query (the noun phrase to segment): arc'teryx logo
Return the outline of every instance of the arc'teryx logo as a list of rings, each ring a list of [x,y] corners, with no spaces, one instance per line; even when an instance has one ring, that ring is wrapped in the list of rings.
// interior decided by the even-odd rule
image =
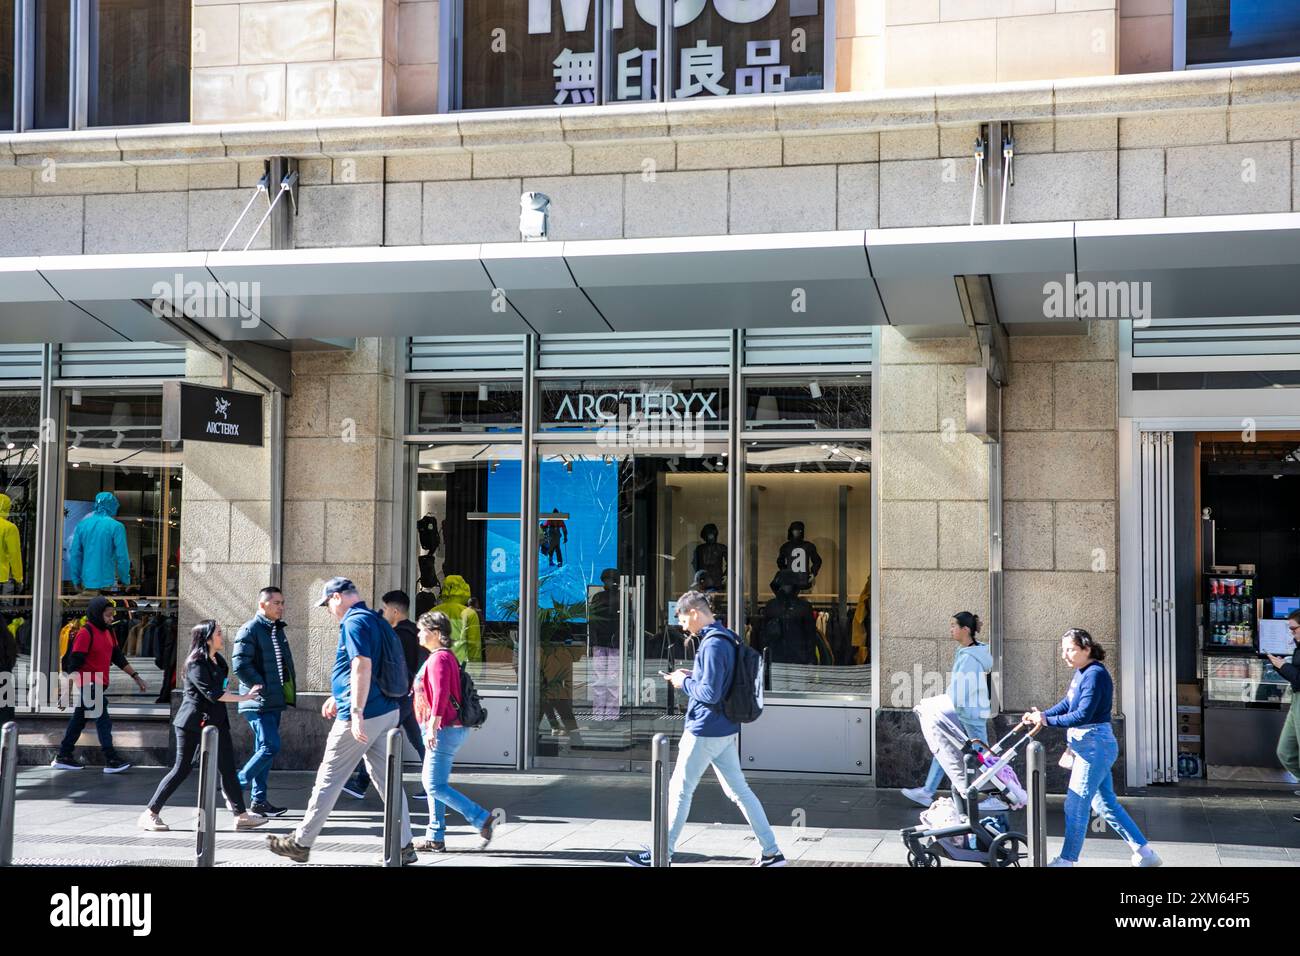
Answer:
[[[228,419],[227,413],[230,406],[230,401],[222,396],[215,399],[215,414],[220,416],[224,420]]]
[[[151,893],[82,893],[76,884],[68,893],[56,893],[51,898],[50,926],[65,928],[100,927],[130,927],[136,937],[151,935]]]

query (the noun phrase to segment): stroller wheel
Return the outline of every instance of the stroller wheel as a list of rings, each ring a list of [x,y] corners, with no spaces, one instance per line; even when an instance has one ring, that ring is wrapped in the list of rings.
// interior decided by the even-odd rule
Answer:
[[[988,866],[997,868],[1012,867],[1020,867],[1020,861],[1026,857],[1027,839],[1023,834],[1011,832],[998,835],[991,843],[988,855]]]
[[[916,868],[934,868],[941,866],[941,860],[939,856],[932,851],[927,850],[923,850],[918,853],[908,852],[907,862],[909,867]]]

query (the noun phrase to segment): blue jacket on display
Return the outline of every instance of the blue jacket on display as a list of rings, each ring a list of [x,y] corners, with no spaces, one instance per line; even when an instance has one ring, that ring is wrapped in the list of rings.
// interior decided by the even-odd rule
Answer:
[[[77,523],[68,547],[66,575],[78,590],[99,590],[112,588],[117,583],[128,584],[130,580],[130,562],[124,525],[115,518],[119,508],[119,502],[111,492],[101,492],[95,496],[93,512]]]

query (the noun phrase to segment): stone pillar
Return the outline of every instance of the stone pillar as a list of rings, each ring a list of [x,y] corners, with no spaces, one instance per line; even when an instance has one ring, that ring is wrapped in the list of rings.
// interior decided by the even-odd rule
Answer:
[[[287,604],[286,618],[297,664],[300,691],[327,691],[338,638],[338,628],[325,609],[316,607],[322,584],[336,574],[354,580],[366,602],[373,607],[384,592],[401,585],[390,555],[393,471],[396,442],[392,430],[396,341],[392,339],[360,338],[354,351],[295,352],[293,356],[294,391],[286,403],[284,587]]]
[[[264,444],[259,448],[199,442],[185,442],[180,527],[181,564],[179,585],[178,656],[182,661],[189,648],[188,630],[199,621],[210,617],[220,624],[227,642],[226,658],[238,628],[256,612],[257,592],[269,583],[271,555],[270,399],[263,397]],[[207,352],[191,346],[187,351],[186,380],[215,387],[222,384],[220,361]],[[254,392],[261,390],[243,375],[235,374],[234,388]]]
[[[907,341],[896,329],[880,327],[881,374],[874,393],[879,425],[877,450],[880,507],[879,548],[880,604],[879,686],[876,692],[876,780],[880,786],[918,786],[930,757],[910,708],[922,697],[943,692],[953,649],[948,634],[949,618],[960,609],[988,615],[987,521],[987,451],[978,439],[965,433],[965,368],[981,363],[973,338]]]
[[[1011,338],[1010,385],[1004,397],[1004,557],[1005,579],[1004,710],[1053,705],[1063,694],[1073,672],[1059,656],[1059,637],[1071,625],[1085,628],[1106,647],[1108,667],[1116,681],[1116,706],[1119,702],[1117,567],[1116,376],[1116,322],[1091,322],[1086,335]]]

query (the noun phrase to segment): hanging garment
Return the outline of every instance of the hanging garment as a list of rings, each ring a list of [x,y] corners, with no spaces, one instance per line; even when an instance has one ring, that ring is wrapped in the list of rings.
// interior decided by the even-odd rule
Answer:
[[[421,549],[431,554],[437,551],[441,544],[441,538],[438,519],[433,514],[426,514],[416,522],[417,534]]]
[[[857,664],[866,664],[870,658],[870,639],[869,632],[870,610],[870,576],[867,581],[864,585],[852,617],[851,630],[851,643],[854,650],[853,662]]]
[[[11,580],[21,583],[25,580],[22,561],[20,535],[17,526],[8,519],[13,504],[8,495],[0,494],[0,585]]]
[[[118,499],[110,492],[101,492],[95,496],[94,511],[80,520],[75,527],[67,551],[66,577],[79,589],[90,590],[110,589],[118,583],[129,584],[131,568],[124,525],[115,518],[119,508]]]
[[[794,583],[795,572],[786,570],[778,573],[778,585],[775,596],[764,606],[756,647],[759,651],[768,650],[772,663],[818,664],[818,648],[821,641],[817,630],[813,606],[807,601],[797,596]]]
[[[422,588],[431,589],[438,587],[440,583],[437,575],[435,554],[431,553],[419,555],[417,560],[419,569],[419,584]]]
[[[691,568],[695,574],[694,587],[705,591],[724,587],[726,580],[727,546],[717,541],[719,532],[715,524],[709,523],[702,528],[700,535],[702,542],[695,547]]]

